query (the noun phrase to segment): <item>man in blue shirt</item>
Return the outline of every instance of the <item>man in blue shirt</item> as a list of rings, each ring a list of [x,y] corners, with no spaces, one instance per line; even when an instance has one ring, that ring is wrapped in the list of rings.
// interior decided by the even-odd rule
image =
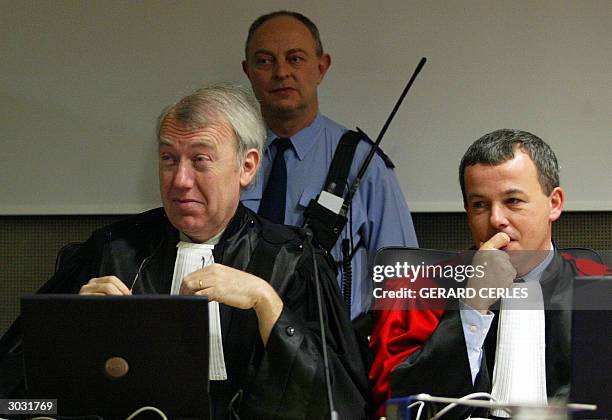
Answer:
[[[286,177],[286,203],[278,202],[281,213],[278,222],[301,226],[304,221],[304,211],[308,205],[322,190],[335,151],[340,139],[347,129],[319,113],[317,90],[331,64],[331,56],[323,51],[317,27],[308,18],[295,12],[279,11],[259,17],[250,27],[245,49],[243,68],[261,105],[262,114],[267,125],[267,140],[260,176],[251,189],[243,191],[241,199],[246,206],[262,214],[260,207],[272,170],[278,148],[273,142],[277,139],[290,139],[284,154]],[[352,259],[353,285],[351,300],[351,318],[367,311],[371,302],[372,283],[368,277],[368,259],[380,248],[387,246],[417,246],[416,236],[408,207],[389,160],[377,154],[372,161],[353,200],[348,222],[331,252],[335,261],[342,262],[341,241],[349,238],[356,250]],[[367,141],[359,141],[348,178],[350,186],[371,147]],[[342,268],[340,267],[339,282],[342,288]]]

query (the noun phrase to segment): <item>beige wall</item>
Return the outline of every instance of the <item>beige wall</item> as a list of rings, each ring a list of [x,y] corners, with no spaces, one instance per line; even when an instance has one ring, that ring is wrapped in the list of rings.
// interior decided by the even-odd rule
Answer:
[[[612,65],[612,2],[608,0],[523,0],[321,1],[174,1],[63,1],[3,0],[0,4],[0,137],[2,160],[0,167],[0,214],[114,214],[138,212],[157,204],[154,131],[156,117],[164,105],[203,84],[224,81],[247,83],[240,66],[248,24],[258,15],[281,8],[293,8],[309,15],[320,27],[325,48],[332,54],[333,65],[321,89],[321,108],[326,114],[350,127],[358,125],[374,138],[421,55],[430,59],[392,125],[382,146],[396,163],[398,176],[413,211],[461,211],[456,179],[456,164],[469,143],[489,130],[502,127],[527,129],[547,140],[559,154],[569,210],[612,210],[612,166],[608,163],[612,152],[612,90],[610,72]]]

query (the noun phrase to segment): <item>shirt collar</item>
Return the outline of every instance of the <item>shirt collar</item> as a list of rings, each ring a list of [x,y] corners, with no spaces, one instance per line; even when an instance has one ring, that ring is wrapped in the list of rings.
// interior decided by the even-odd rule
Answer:
[[[549,247],[549,251],[547,255],[542,262],[535,267],[528,273],[521,277],[527,282],[534,281],[540,281],[542,275],[552,260],[555,252],[552,242]]]
[[[323,129],[323,116],[318,112],[311,124],[290,137],[291,142],[299,160],[303,160],[304,158],[312,148],[316,142],[315,140],[320,134]],[[269,149],[273,141],[279,136],[273,132],[270,128],[267,128],[267,138],[266,142],[265,153],[269,153]]]
[[[218,244],[220,239],[222,235],[225,231],[225,227],[224,229],[204,243],[202,244],[210,245],[214,246]],[[179,237],[182,242],[194,243],[194,241],[187,235],[181,231],[179,231]]]

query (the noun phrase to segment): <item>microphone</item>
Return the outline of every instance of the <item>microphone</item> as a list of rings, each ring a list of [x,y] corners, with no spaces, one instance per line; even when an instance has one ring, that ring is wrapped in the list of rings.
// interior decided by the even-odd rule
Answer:
[[[342,230],[347,222],[347,214],[354,195],[359,187],[361,181],[389,126],[413,83],[428,59],[422,57],[396,103],[391,113],[384,124],[375,142],[370,139],[373,145],[362,164],[356,177],[344,198],[335,194],[337,185],[333,182],[326,185],[316,200],[312,199],[305,212],[305,221],[303,227],[311,229],[317,241],[325,250],[330,251],[338,239]],[[357,127],[357,131],[361,137],[369,139],[366,133]]]
[[[317,306],[322,347],[322,351],[324,367],[324,374],[331,420],[338,420],[338,414],[334,406],[331,383],[328,354],[326,340],[324,315],[320,283],[319,284],[318,265],[316,259],[316,250],[312,242],[313,238],[313,235],[311,231],[307,229],[306,232],[308,245],[311,249],[313,263],[313,267],[315,279],[315,287],[317,302]]]
[[[151,254],[142,260],[142,261],[131,284],[129,291],[132,292],[136,283],[140,276],[141,272],[145,266],[146,266],[153,255]]]
[[[427,61],[426,57],[422,57],[408,82],[397,101],[391,113],[384,124],[377,138],[377,139],[363,163],[345,199],[342,207],[343,215],[346,215],[348,208],[350,205],[353,197],[358,188],[370,162],[379,146],[390,124],[411,87]],[[367,136],[362,130],[357,127],[357,129],[361,135],[367,137]]]
[[[426,58],[422,57],[416,68],[377,137],[376,143],[369,139],[373,144],[367,156],[363,162],[356,177],[344,198],[345,185],[338,186],[335,182],[331,181],[327,184],[316,199],[312,199],[305,210],[303,227],[311,230],[318,244],[329,253],[337,241],[348,220],[347,215],[351,205],[353,197],[359,187],[360,183],[390,124],[408,92],[427,60]],[[352,280],[348,274],[345,278],[345,284],[343,290],[346,308],[349,314],[351,313]],[[346,268],[350,262],[351,252],[345,251],[343,255],[347,264],[344,272],[347,273]],[[358,133],[354,135],[367,139],[370,138],[362,130],[357,127]]]

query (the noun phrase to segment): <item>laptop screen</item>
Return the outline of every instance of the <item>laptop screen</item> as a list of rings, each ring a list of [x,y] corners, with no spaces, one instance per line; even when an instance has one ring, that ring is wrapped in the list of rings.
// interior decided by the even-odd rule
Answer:
[[[595,419],[612,418],[612,394],[609,387],[612,382],[612,336],[611,332],[612,322],[612,276],[601,276],[597,277],[576,277],[574,284],[572,323],[572,372],[570,398],[571,402],[597,404],[597,411],[585,411],[574,413],[574,419]]]
[[[153,406],[161,410],[169,417],[209,418],[208,371],[209,354],[208,335],[208,307],[206,298],[162,295],[137,295],[126,297],[63,295],[35,295],[23,297],[21,301],[25,374],[28,397],[57,399],[58,414],[64,416],[98,415],[105,418],[126,418],[142,406]]]

